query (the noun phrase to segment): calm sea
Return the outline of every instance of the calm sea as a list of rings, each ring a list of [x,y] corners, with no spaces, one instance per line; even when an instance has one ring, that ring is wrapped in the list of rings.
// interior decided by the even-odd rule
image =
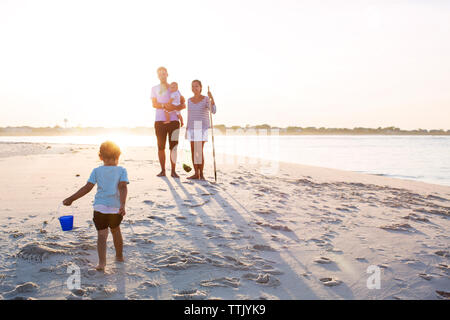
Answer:
[[[255,157],[267,160],[288,162],[333,168],[406,179],[416,180],[450,186],[450,136],[257,136],[215,136],[215,145],[218,165],[246,157]],[[0,142],[29,142],[91,144],[98,145],[106,139],[111,139],[122,147],[133,146],[156,146],[156,138],[152,136],[42,136],[14,137],[0,136]],[[187,150],[189,145],[184,139],[180,139],[180,150]],[[211,140],[206,145],[207,153],[212,151]],[[188,157],[188,152],[182,151],[183,156]],[[226,155],[235,155],[232,157]]]

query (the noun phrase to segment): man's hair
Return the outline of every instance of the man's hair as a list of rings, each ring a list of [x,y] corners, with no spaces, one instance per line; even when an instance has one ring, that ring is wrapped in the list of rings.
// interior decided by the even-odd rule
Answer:
[[[166,71],[167,73],[167,69],[164,67],[162,66],[157,69],[157,73],[158,73],[162,70]]]
[[[119,158],[121,154],[121,151],[118,145],[111,141],[107,141],[102,143],[100,147],[99,156],[103,159],[113,159],[115,160]]]

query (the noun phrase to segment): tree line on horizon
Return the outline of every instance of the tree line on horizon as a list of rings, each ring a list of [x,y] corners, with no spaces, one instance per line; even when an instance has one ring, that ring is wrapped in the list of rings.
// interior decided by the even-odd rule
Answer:
[[[349,135],[353,134],[364,135],[378,134],[385,135],[450,135],[450,130],[436,129],[426,130],[428,129],[403,130],[397,127],[391,126],[390,127],[366,128],[362,127],[348,128],[302,127],[298,126],[290,126],[282,128],[265,124],[251,126],[247,125],[244,127],[236,125],[232,126],[227,126],[223,124],[214,125],[215,133],[220,134],[233,134],[260,133],[260,130],[267,131],[267,135],[273,133],[283,135],[306,135],[310,134],[318,135],[322,134],[333,135]],[[99,127],[62,127],[57,125],[53,127],[32,127],[28,126],[14,127],[0,127],[0,135],[93,135],[111,133],[118,133],[142,135],[154,135],[153,127],[136,127],[132,128],[128,127],[109,128]]]

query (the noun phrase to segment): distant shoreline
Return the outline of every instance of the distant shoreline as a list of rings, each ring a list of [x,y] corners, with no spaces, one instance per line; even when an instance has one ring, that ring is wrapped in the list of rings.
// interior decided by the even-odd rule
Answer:
[[[373,134],[369,133],[280,133],[279,136],[343,136],[450,136],[450,133],[438,134],[433,133],[423,134],[401,133],[403,134],[394,133],[390,134],[386,133]],[[104,132],[96,134],[49,134],[26,134],[20,133],[6,134],[0,133],[0,136],[7,137],[16,137],[39,136],[93,136],[111,134],[119,134],[122,132]],[[128,135],[145,136],[154,136],[154,132],[151,132],[147,134],[139,134],[133,133]],[[228,136],[235,136],[246,135],[250,136],[252,134],[247,134],[228,134]],[[227,134],[219,134],[215,132],[215,135],[227,136]],[[266,134],[269,136],[271,134]]]
[[[387,135],[391,136],[395,135],[434,136],[450,136],[450,130],[436,129],[429,130],[425,129],[407,130],[403,130],[395,127],[377,128],[367,128],[357,127],[352,129],[342,128],[288,127],[286,128],[272,127],[268,125],[262,125],[242,127],[236,126],[227,127],[224,125],[216,125],[214,128],[214,135],[280,135],[287,136],[310,135]],[[30,127],[12,127],[0,128],[0,136],[90,136],[108,134],[149,135],[154,135],[154,127],[118,128],[91,127],[83,128],[78,127],[74,128],[64,128],[56,126],[51,128],[49,127],[42,128]]]

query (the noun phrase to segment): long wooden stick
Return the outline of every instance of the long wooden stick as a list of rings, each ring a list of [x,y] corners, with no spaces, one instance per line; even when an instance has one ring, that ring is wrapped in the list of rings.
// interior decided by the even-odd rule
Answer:
[[[210,121],[212,136],[213,155],[214,170],[214,174],[215,182],[217,182],[217,177],[216,164],[215,153],[214,136],[213,122],[212,117],[212,110],[211,99],[210,101]],[[209,85],[208,87],[208,93],[209,91]]]

